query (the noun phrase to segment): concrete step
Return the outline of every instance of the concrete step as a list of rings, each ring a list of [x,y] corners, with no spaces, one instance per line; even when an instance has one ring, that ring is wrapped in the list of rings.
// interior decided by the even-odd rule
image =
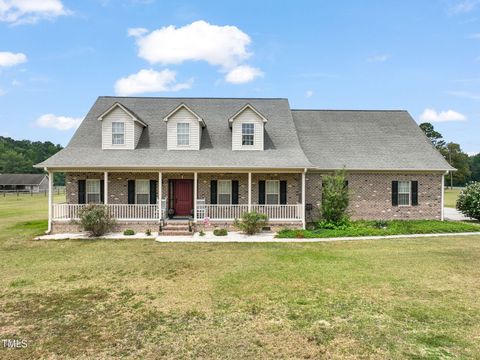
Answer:
[[[161,232],[159,232],[158,236],[192,236],[193,234],[193,232],[189,232],[187,228],[187,231],[181,230],[177,230],[173,231],[169,230],[164,230]]]

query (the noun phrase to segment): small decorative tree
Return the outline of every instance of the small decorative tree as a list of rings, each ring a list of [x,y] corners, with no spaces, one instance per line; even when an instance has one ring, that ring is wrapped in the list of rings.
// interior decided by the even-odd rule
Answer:
[[[247,212],[242,214],[241,220],[235,219],[234,226],[249,235],[253,235],[260,232],[264,226],[266,226],[268,218],[267,215],[254,212]]]
[[[348,215],[347,210],[349,203],[349,192],[344,170],[337,171],[332,175],[327,175],[322,177],[322,202],[321,211],[323,220],[328,223],[336,224],[340,224],[348,221]]]
[[[100,205],[90,204],[80,210],[79,214],[80,218],[79,222],[81,226],[85,231],[89,232],[90,236],[101,236],[110,231],[114,228],[115,224],[114,220],[109,213],[108,208],[104,205]]]
[[[467,185],[467,186],[460,194],[456,204],[456,208],[466,216],[473,218],[480,221],[480,182],[473,182]]]

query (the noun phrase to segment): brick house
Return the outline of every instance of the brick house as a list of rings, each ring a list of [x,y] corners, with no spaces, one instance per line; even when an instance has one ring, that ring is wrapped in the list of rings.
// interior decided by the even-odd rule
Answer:
[[[245,211],[258,211],[268,215],[271,227],[305,227],[306,223],[318,219],[321,202],[322,175],[345,168],[351,193],[350,214],[355,219],[443,219],[443,177],[446,172],[454,170],[435,149],[406,111],[343,111],[290,109],[288,99],[99,97],[66,148],[36,166],[47,169],[48,173],[65,172],[67,201],[62,204],[49,203],[49,232],[72,231],[71,219],[77,219],[79,209],[89,203],[105,203],[117,221],[119,229],[132,228],[140,231],[180,219],[190,219],[197,229],[210,225],[228,226]]]

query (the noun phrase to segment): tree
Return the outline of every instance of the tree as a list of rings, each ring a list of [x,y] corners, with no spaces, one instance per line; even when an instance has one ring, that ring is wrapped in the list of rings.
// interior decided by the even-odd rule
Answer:
[[[453,183],[454,186],[464,186],[470,179],[471,175],[469,158],[467,154],[462,151],[460,145],[456,143],[448,143],[445,148],[441,150],[441,152],[449,163],[452,166],[458,170],[452,173]]]
[[[435,131],[434,126],[430,123],[423,123],[418,126],[424,131],[425,134],[430,140],[435,147],[435,148],[440,149],[439,150],[444,148],[446,144],[447,143],[443,140],[443,136],[439,132]]]
[[[349,204],[349,193],[344,170],[335,172],[333,175],[327,175],[322,177],[322,217],[325,222],[336,224],[340,224],[348,219],[347,209]]]
[[[470,157],[470,163],[471,179],[472,181],[476,181],[480,182],[480,153],[476,155]]]

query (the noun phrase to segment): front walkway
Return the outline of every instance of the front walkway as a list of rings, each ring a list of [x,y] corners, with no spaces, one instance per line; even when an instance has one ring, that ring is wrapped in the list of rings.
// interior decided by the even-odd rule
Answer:
[[[444,216],[445,220],[461,221],[474,220],[463,215],[461,212],[454,208],[450,208],[446,207],[444,209]]]

